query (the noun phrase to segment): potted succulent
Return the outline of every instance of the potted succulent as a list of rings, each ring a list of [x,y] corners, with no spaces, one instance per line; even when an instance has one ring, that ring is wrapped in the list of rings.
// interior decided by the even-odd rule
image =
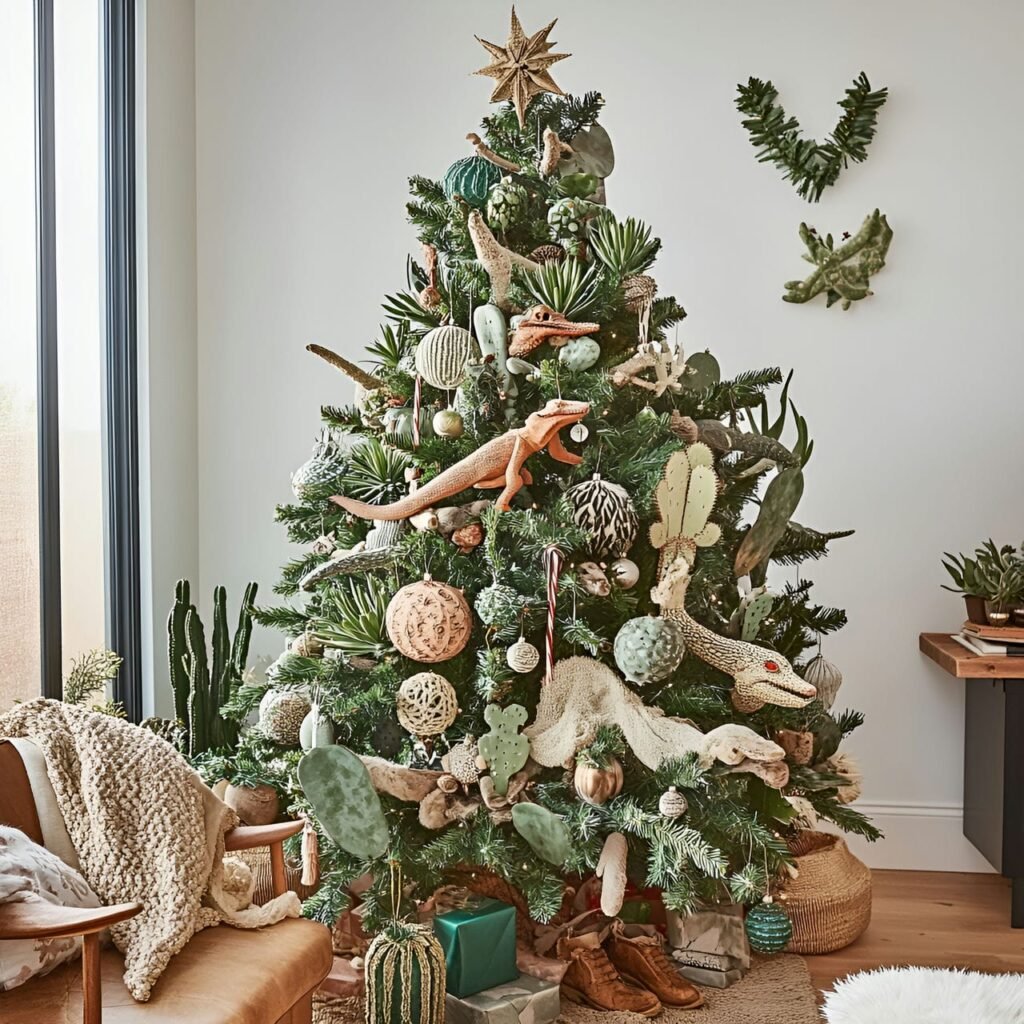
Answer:
[[[998,626],[1007,624],[1015,607],[1020,604],[1024,595],[1024,560],[1011,544],[997,547],[991,538],[975,550],[973,557],[945,553],[944,566],[956,586],[943,588],[964,595],[969,622]]]

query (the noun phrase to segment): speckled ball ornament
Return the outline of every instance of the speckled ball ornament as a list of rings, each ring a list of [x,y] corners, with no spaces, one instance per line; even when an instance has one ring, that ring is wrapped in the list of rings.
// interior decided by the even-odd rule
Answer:
[[[613,561],[609,566],[607,572],[609,578],[613,584],[620,589],[625,590],[631,589],[639,582],[640,570],[636,563],[626,558],[621,558]]]
[[[294,691],[271,691],[265,695],[260,704],[258,727],[261,732],[274,742],[283,746],[295,746],[299,744],[301,728],[303,721],[311,710],[311,702],[305,694]]]
[[[437,663],[451,659],[461,652],[468,642],[472,629],[472,613],[460,589],[428,578],[403,587],[393,596],[386,609],[385,624],[389,638],[399,652],[412,660],[425,663]]]
[[[589,531],[592,539],[589,550],[597,559],[621,557],[625,555],[636,539],[639,526],[638,514],[627,491],[619,485],[602,479],[600,474],[595,474],[591,479],[575,485],[565,493],[572,506],[574,522]]]
[[[584,371],[593,367],[600,360],[601,351],[600,346],[596,340],[588,336],[584,336],[572,339],[559,349],[558,360],[571,371]]]
[[[748,911],[745,921],[745,930],[752,949],[757,952],[767,954],[778,953],[785,949],[793,935],[793,925],[786,911],[769,897],[765,897],[765,901],[753,907]]]
[[[445,173],[442,184],[445,196],[450,200],[458,194],[472,206],[482,209],[485,205],[490,189],[502,179],[502,169],[480,156],[469,156],[461,159],[452,164]]]
[[[407,678],[399,688],[396,699],[397,716],[402,728],[415,736],[428,737],[439,735],[452,725],[459,711],[456,693],[449,681],[439,674],[431,672],[422,672]]]
[[[629,681],[643,685],[659,681],[670,675],[678,666],[685,652],[685,644],[681,626],[675,620],[653,616],[642,616],[627,621],[620,629],[614,641],[614,655],[616,663]]]
[[[547,220],[552,230],[552,236],[557,240],[575,240],[584,236],[586,231],[585,220],[593,213],[595,204],[583,199],[568,197],[556,201],[548,210]]]
[[[456,780],[463,785],[471,785],[476,783],[480,777],[481,772],[477,765],[478,749],[475,737],[467,736],[459,743],[454,745],[442,759],[448,773]]]
[[[676,818],[682,816],[688,810],[688,802],[685,796],[674,786],[670,786],[661,796],[659,800],[659,811],[662,816],[669,818]]]
[[[477,613],[483,623],[488,626],[503,627],[515,622],[519,616],[523,602],[522,596],[513,588],[504,584],[494,583],[478,593],[474,606]]]
[[[437,436],[452,439],[461,437],[464,432],[464,423],[463,418],[456,410],[446,409],[438,412],[434,415],[432,422],[433,431]]]
[[[464,328],[454,325],[443,325],[428,332],[421,340],[415,351],[416,370],[426,383],[438,389],[449,390],[456,388],[465,378],[467,365],[473,356],[475,344],[472,334]]]
[[[521,636],[516,642],[509,647],[506,653],[506,660],[509,667],[519,674],[527,674],[536,668],[540,660],[540,652],[537,647]]]
[[[511,177],[505,176],[489,191],[486,207],[486,221],[493,230],[506,231],[522,217],[526,207],[528,194],[526,188],[515,182]]]

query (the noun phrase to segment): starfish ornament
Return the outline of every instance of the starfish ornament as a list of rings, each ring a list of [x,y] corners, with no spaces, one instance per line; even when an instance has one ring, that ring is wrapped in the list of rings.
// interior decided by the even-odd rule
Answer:
[[[509,37],[505,45],[501,46],[476,37],[493,58],[492,63],[473,73],[495,79],[497,83],[490,98],[491,103],[511,100],[516,110],[520,128],[525,126],[525,111],[533,98],[544,92],[565,95],[546,69],[571,54],[549,52],[555,44],[546,38],[556,23],[557,19],[527,38],[513,7]]]

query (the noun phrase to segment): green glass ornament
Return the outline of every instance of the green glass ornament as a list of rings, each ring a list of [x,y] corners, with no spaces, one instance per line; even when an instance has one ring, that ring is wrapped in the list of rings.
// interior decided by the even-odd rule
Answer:
[[[527,190],[521,185],[515,183],[511,177],[504,177],[491,189],[487,200],[486,213],[487,224],[494,230],[505,231],[519,220],[525,210],[527,201]]]
[[[753,907],[748,911],[745,922],[745,929],[752,949],[760,953],[771,954],[780,952],[786,948],[793,934],[793,924],[784,908],[774,902],[764,902]]]
[[[481,209],[485,206],[490,189],[501,180],[502,172],[499,167],[478,156],[469,156],[456,161],[445,173],[442,186],[448,200],[459,194],[470,205]]]

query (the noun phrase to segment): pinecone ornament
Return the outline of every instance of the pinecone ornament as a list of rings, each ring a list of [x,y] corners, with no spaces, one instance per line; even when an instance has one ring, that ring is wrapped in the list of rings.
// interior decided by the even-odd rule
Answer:
[[[505,176],[490,191],[487,202],[486,218],[490,228],[504,232],[519,220],[525,210],[527,199],[527,191],[523,186],[518,184],[510,177]]]
[[[633,313],[639,313],[644,306],[653,302],[657,291],[657,286],[655,280],[650,275],[642,274],[623,278],[622,285],[626,308]]]
[[[549,263],[558,263],[565,259],[566,253],[562,246],[554,243],[537,246],[529,255],[530,260],[541,265]]]

